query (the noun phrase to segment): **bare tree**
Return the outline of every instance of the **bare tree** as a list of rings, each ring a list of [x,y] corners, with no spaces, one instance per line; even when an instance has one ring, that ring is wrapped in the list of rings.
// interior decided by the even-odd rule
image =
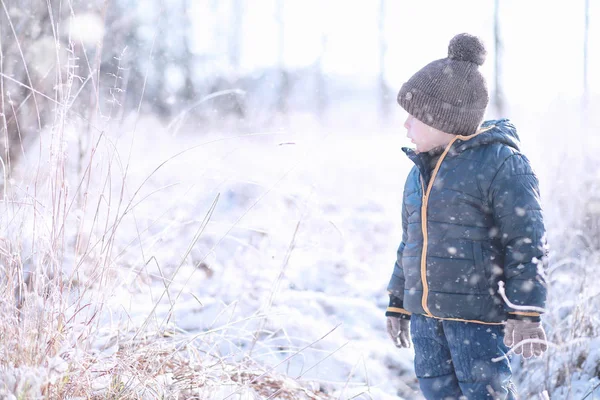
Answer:
[[[584,35],[583,63],[583,102],[584,110],[587,111],[589,99],[588,86],[588,63],[589,41],[589,12],[590,4],[589,0],[585,0],[585,12]]]
[[[0,74],[0,104],[2,116],[0,127],[0,153],[8,171],[26,152],[28,145],[35,140],[45,127],[64,123],[68,111],[70,121],[88,121],[88,128],[92,129],[96,115],[101,111],[100,92],[105,80],[102,33],[106,23],[109,0],[75,1],[52,0],[29,2],[26,11],[20,0],[1,0],[0,5]],[[94,23],[92,28],[85,23]],[[87,32],[96,32],[95,37]]]
[[[380,0],[378,23],[379,33],[379,85],[380,115],[383,121],[389,117],[390,104],[389,103],[389,89],[386,83],[385,76],[385,60],[387,52],[387,45],[385,29],[386,7],[386,0]]]
[[[58,84],[63,81],[61,63],[65,61],[66,56],[64,52],[59,52],[57,43],[60,39],[60,33],[56,28],[61,18],[59,0],[49,0],[45,2],[32,2],[26,12],[18,0],[2,0],[0,6],[0,104],[2,116],[0,130],[0,153],[4,166],[3,176],[9,176],[12,167],[24,153],[28,143],[35,139],[51,117],[56,104],[61,101],[58,93],[62,86]]]
[[[316,72],[316,78],[317,114],[322,123],[324,120],[328,104],[326,81],[323,65],[328,43],[328,36],[324,29],[321,36],[321,48],[316,63],[315,74]]]
[[[180,60],[180,64],[183,69],[184,75],[184,86],[182,92],[183,101],[191,101],[195,96],[195,87],[193,77],[193,71],[194,57],[190,49],[190,37],[191,31],[189,11],[190,9],[190,0],[183,0],[181,7],[181,14],[180,18],[182,22],[181,34],[181,38],[183,46]]]
[[[494,55],[495,53],[494,62],[494,89],[493,102],[498,117],[504,116],[505,109],[504,94],[502,84],[502,44],[500,24],[500,0],[494,0]]]
[[[279,74],[279,89],[277,97],[277,109],[281,114],[285,114],[287,111],[287,99],[289,96],[290,87],[289,86],[289,78],[285,64],[285,36],[284,5],[284,0],[278,0],[276,4],[276,13],[278,45],[277,52],[277,66]]]
[[[154,41],[154,50],[152,58],[153,72],[152,76],[153,84],[148,86],[148,98],[151,103],[152,108],[156,111],[159,116],[163,118],[169,118],[171,111],[168,102],[168,95],[166,68],[170,61],[171,54],[169,46],[169,40],[170,40],[168,23],[167,19],[168,15],[164,12],[163,0],[157,0],[160,11],[157,17],[158,19]]]
[[[242,35],[243,11],[243,5],[242,0],[232,0],[231,8],[231,24],[229,27],[230,31],[229,46],[229,56],[230,64],[234,70],[238,69],[240,65]]]

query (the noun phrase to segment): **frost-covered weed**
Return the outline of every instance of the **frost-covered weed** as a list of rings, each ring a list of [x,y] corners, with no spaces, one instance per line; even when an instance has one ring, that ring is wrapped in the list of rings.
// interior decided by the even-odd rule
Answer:
[[[600,167],[595,156],[597,150],[593,143],[588,143],[583,132],[580,145],[586,150],[572,153],[546,148],[539,149],[544,152],[544,168],[538,170],[543,186],[545,211],[551,248],[550,263],[548,271],[549,295],[546,312],[543,318],[551,345],[543,359],[521,360],[514,363],[522,395],[528,398],[544,390],[549,392],[552,399],[593,398],[592,392],[597,396],[599,392],[598,379],[600,368],[600,321],[597,316],[597,311],[600,306],[600,287],[597,283],[600,266],[600,202]]]

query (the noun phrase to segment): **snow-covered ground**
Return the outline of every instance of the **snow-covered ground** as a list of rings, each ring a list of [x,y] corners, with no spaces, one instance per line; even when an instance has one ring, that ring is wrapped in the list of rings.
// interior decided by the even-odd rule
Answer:
[[[162,336],[193,347],[206,363],[226,361],[252,363],[295,379],[307,388],[323,390],[337,398],[374,399],[421,399],[412,367],[413,350],[396,349],[386,336],[384,311],[387,304],[386,286],[391,273],[401,228],[400,213],[402,186],[411,163],[401,152],[403,130],[400,125],[396,133],[363,133],[309,129],[205,136],[189,132],[167,133],[149,118],[138,125],[136,132],[115,132],[100,140],[94,160],[87,206],[66,217],[66,248],[73,248],[81,221],[89,233],[78,239],[86,245],[101,242],[106,226],[96,221],[124,213],[116,232],[110,267],[112,285],[105,287],[93,268],[98,263],[92,250],[82,268],[74,267],[79,258],[66,249],[62,268],[67,275],[76,270],[87,287],[73,289],[84,302],[104,305],[90,342],[100,360],[118,353],[124,340],[143,332],[160,332]],[[587,170],[588,183],[572,181],[569,170],[557,168],[558,149],[529,147],[545,191],[551,241],[558,242],[553,254],[558,265],[550,277],[555,288],[548,308],[555,307],[545,320],[553,338],[566,342],[541,361],[514,360],[515,378],[527,399],[549,387],[553,399],[581,398],[595,387],[600,360],[597,336],[599,324],[593,312],[597,304],[597,289],[588,281],[600,263],[598,253],[581,251],[568,225],[600,193],[593,173],[574,155],[578,173]],[[560,209],[572,191],[586,184],[590,195],[572,200],[579,203]],[[116,210],[124,171],[128,171],[121,210]],[[93,306],[73,316],[83,323],[93,315]],[[222,388],[210,394],[211,399],[224,398],[228,392]],[[67,172],[67,179],[74,191],[76,172]],[[20,177],[31,178],[33,168],[26,168]],[[544,159],[553,167],[538,171]],[[66,149],[73,170],[73,148]],[[598,217],[592,206],[590,220]],[[19,374],[4,370],[6,377]],[[37,161],[29,159],[29,167],[35,166]],[[23,240],[25,254],[29,240]]]
[[[144,191],[149,193],[159,188],[177,184],[154,194],[135,209],[135,217],[140,230],[153,223],[151,230],[141,236],[146,260],[154,256],[157,262],[142,269],[142,276],[153,284],[154,298],[164,290],[161,275],[171,276],[212,205],[216,201],[210,220],[174,279],[171,298],[183,291],[174,308],[171,322],[190,335],[225,326],[217,340],[221,354],[234,358],[249,357],[267,365],[276,365],[300,349],[315,343],[276,368],[292,377],[317,383],[343,397],[351,397],[364,391],[374,398],[393,398],[397,393],[406,398],[418,398],[409,350],[397,350],[386,337],[384,311],[387,304],[386,288],[400,236],[399,203],[408,163],[402,157],[400,135],[361,135],[338,132],[304,132],[262,133],[255,135],[211,137],[195,136],[190,133],[175,138],[141,128],[131,160],[143,160],[146,155],[153,155],[142,163],[132,162],[130,181],[143,181],[161,161],[182,150],[197,147],[170,161],[151,179]],[[148,290],[134,293],[133,304],[153,304]],[[123,261],[132,266],[141,264],[139,249],[124,256]],[[169,299],[165,296],[157,311],[159,322],[170,312]],[[149,308],[143,306],[127,312],[142,319],[148,314]]]

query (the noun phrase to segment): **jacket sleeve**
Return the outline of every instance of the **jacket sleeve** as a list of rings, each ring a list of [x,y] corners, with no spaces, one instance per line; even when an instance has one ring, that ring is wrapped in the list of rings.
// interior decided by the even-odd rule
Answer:
[[[496,237],[500,242],[504,251],[503,278],[505,282],[505,293],[509,301],[516,306],[543,308],[545,305],[547,288],[545,278],[544,265],[547,261],[547,249],[538,180],[533,171],[527,158],[520,154],[514,154],[505,159],[492,181],[489,192],[489,198],[495,223]],[[539,320],[540,310],[517,309],[505,304],[505,308],[510,318]]]
[[[405,319],[410,319],[411,312],[406,311],[403,307],[404,292],[405,282],[402,264],[402,254],[407,240],[408,222],[408,214],[405,202],[403,200],[402,211],[402,226],[403,230],[402,241],[397,251],[397,255],[392,275],[388,287],[388,291],[390,299],[388,307],[386,311],[386,316],[393,316]]]

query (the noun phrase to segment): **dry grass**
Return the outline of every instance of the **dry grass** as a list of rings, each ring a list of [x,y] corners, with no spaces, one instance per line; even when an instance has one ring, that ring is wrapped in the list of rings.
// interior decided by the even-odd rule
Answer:
[[[523,360],[517,367],[516,376],[522,396],[532,399],[545,389],[556,398],[581,398],[590,393],[595,385],[594,378],[598,376],[599,355],[597,351],[600,332],[600,321],[597,317],[600,296],[600,288],[597,283],[597,272],[600,265],[600,247],[598,243],[600,222],[600,177],[593,144],[589,143],[582,136],[581,151],[554,149],[545,149],[544,169],[540,171],[544,192],[543,196],[550,247],[550,263],[547,274],[549,284],[547,310],[543,319],[551,346],[542,359]]]
[[[172,280],[161,275],[165,287],[141,326],[129,325],[125,328],[104,324],[111,313],[106,307],[109,298],[124,287],[124,273],[141,274],[142,268],[127,271],[122,268],[120,257],[125,249],[114,246],[124,219],[134,215],[134,209],[150,195],[141,196],[142,188],[151,175],[138,187],[132,190],[126,185],[131,159],[121,159],[114,144],[104,134],[111,116],[98,119],[99,89],[99,56],[91,66],[86,54],[78,51],[75,43],[70,41],[66,58],[56,49],[57,72],[54,93],[44,93],[34,87],[32,79],[17,84],[27,89],[35,97],[47,99],[53,106],[52,122],[44,126],[35,173],[26,170],[21,181],[10,180],[8,169],[3,168],[3,192],[0,208],[0,397],[13,399],[64,398],[105,399],[239,399],[272,398],[291,400],[302,399],[328,399],[329,395],[302,387],[296,382],[254,362],[248,357],[227,358],[203,348],[214,348],[215,341],[232,339],[218,333],[206,333],[200,338],[167,328],[165,321],[157,325],[154,312],[163,297],[168,297]],[[68,129],[77,129],[77,154],[68,154]],[[181,255],[181,266],[211,217],[211,208],[193,239],[187,253]],[[75,113],[73,105],[89,103],[88,117]],[[93,86],[91,101],[80,96],[88,84]],[[9,126],[4,118],[3,133],[8,144]],[[119,92],[118,67],[112,93]],[[3,85],[10,77],[2,73],[0,79]],[[90,71],[88,76],[77,76],[79,71]],[[61,41],[54,31],[55,44]],[[287,359],[301,353],[301,348]]]

